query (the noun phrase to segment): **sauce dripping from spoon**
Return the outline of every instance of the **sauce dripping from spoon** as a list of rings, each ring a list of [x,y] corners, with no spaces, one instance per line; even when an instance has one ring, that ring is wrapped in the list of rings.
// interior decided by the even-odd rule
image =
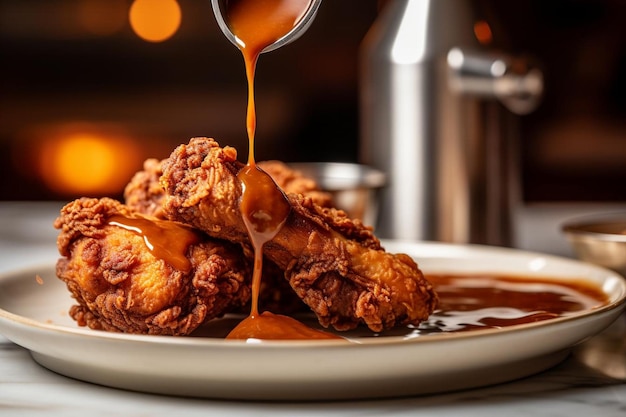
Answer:
[[[258,300],[262,271],[264,244],[272,239],[280,230],[289,215],[291,208],[287,198],[270,176],[256,165],[254,153],[256,126],[256,114],[254,92],[254,82],[256,65],[259,57],[264,49],[291,31],[303,16],[311,4],[311,0],[232,0],[224,2],[226,19],[232,32],[236,36],[239,48],[243,54],[248,85],[248,98],[246,124],[249,142],[248,164],[239,172],[238,177],[242,184],[242,195],[240,207],[247,230],[254,249],[254,265],[252,281],[252,298],[250,315],[239,324],[227,337],[231,339],[291,339],[340,338],[332,334],[312,329],[292,318],[267,312],[259,315]]]
[[[249,150],[249,161],[254,162],[254,139],[256,127],[256,118],[254,88],[255,69],[259,57],[263,50],[287,34],[297,25],[311,5],[311,0],[226,0],[223,2],[225,18],[232,32],[236,37],[239,48],[243,54],[248,85],[247,131],[250,143]]]

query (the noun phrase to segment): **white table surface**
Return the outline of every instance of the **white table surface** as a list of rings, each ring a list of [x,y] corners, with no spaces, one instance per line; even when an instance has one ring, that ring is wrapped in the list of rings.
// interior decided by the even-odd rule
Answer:
[[[405,416],[463,416],[472,417],[585,416],[626,417],[626,317],[621,317],[611,328],[580,346],[561,364],[540,374],[517,381],[490,387],[459,392],[419,397],[369,401],[315,402],[249,402],[195,399],[138,393],[99,386],[58,375],[36,364],[30,356],[29,352],[0,335],[0,416],[225,416]],[[57,257],[55,243],[56,231],[50,226],[60,207],[59,203],[0,203],[0,273],[31,265],[35,262],[53,262]]]

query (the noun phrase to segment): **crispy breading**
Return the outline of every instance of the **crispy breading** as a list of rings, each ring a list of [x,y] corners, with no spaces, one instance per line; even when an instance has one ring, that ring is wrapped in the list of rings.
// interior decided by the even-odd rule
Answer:
[[[66,205],[53,225],[61,231],[56,242],[62,256],[57,263],[57,274],[66,284],[78,304],[71,308],[70,315],[82,326],[112,331],[166,335],[187,335],[206,321],[246,304],[250,297],[250,265],[240,246],[211,238],[198,232],[198,240],[188,246],[185,254],[190,264],[189,271],[180,270],[150,251],[142,236],[130,230],[110,223],[112,216],[134,217],[134,212],[120,202],[108,198],[99,199],[81,198]]]
[[[402,324],[418,324],[431,314],[438,301],[432,286],[424,277],[417,264],[407,255],[386,253],[371,230],[359,221],[349,219],[343,211],[318,206],[309,198],[300,194],[286,194],[292,210],[283,227],[273,239],[265,244],[264,255],[282,270],[294,291],[314,312],[322,325],[345,331],[363,323],[376,332]],[[214,237],[249,246],[248,234],[239,207],[243,187],[236,175],[243,166],[237,159],[237,151],[231,147],[220,147],[215,140],[207,138],[193,138],[189,143],[178,147],[162,165],[161,185],[165,191],[164,211],[169,218],[195,227]]]

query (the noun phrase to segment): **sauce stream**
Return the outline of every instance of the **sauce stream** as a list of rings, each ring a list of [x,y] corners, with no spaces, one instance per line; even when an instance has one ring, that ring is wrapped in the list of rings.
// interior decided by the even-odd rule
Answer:
[[[249,164],[254,165],[254,140],[256,128],[256,117],[254,87],[255,71],[258,58],[264,49],[291,31],[302,18],[311,5],[311,0],[224,0],[225,10],[225,19],[236,38],[244,59],[248,88],[247,128],[249,140],[249,155],[248,160]]]
[[[278,233],[289,215],[291,208],[287,198],[270,176],[256,165],[254,152],[256,127],[256,114],[254,90],[254,83],[256,66],[259,56],[265,48],[284,36],[292,30],[310,6],[310,0],[225,0],[225,17],[231,30],[236,37],[244,59],[248,88],[248,98],[246,124],[249,142],[248,164],[237,174],[243,187],[240,208],[254,251],[254,264],[252,282],[252,297],[250,314],[226,337],[232,339],[311,339],[340,338],[332,334],[312,329],[292,318],[267,312],[259,315],[258,298],[262,276],[263,246]]]

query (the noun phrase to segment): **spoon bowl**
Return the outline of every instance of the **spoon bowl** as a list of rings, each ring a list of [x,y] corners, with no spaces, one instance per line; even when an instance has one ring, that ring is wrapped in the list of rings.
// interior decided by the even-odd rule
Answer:
[[[313,21],[322,0],[311,0],[309,7],[300,20],[296,24],[293,29],[273,43],[264,48],[261,52],[263,53],[272,51],[292,42],[300,37],[310,26]],[[233,33],[227,23],[223,13],[225,9],[224,4],[226,0],[211,0],[213,11],[218,25],[228,40],[239,48],[239,43],[236,36]]]

